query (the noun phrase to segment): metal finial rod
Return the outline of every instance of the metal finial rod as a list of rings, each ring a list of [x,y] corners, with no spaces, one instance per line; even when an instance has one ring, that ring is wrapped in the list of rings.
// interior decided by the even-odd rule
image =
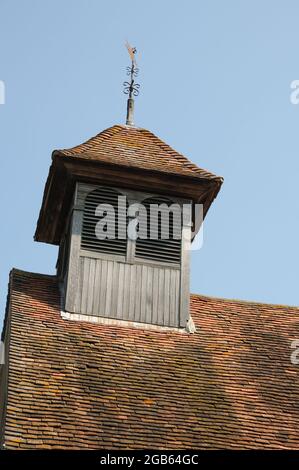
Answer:
[[[129,95],[127,102],[127,111],[126,124],[134,126],[134,96],[138,96],[140,87],[139,83],[135,83],[134,78],[138,76],[139,70],[136,63],[135,55],[137,51],[135,47],[131,47],[127,42],[126,44],[127,49],[131,58],[131,66],[127,67],[127,75],[130,76],[130,82],[125,81],[123,85],[124,87],[124,93]]]

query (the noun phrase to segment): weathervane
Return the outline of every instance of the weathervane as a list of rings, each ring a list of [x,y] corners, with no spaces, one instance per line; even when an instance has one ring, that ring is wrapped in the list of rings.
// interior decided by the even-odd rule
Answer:
[[[135,47],[131,47],[127,41],[126,43],[126,47],[129,53],[131,60],[131,66],[127,66],[127,75],[130,76],[130,82],[126,81],[123,83],[124,89],[124,93],[129,95],[127,102],[127,111],[126,124],[129,125],[134,126],[134,96],[138,96],[139,92],[140,85],[135,82],[134,78],[138,76],[139,70],[137,66],[135,56],[137,51]]]

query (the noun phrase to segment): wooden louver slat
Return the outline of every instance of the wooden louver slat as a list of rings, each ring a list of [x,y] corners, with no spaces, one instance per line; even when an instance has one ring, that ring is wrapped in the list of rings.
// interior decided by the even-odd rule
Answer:
[[[85,201],[81,239],[81,249],[85,250],[110,254],[122,255],[126,256],[127,239],[118,238],[118,196],[122,195],[113,189],[106,187],[101,187],[88,194]],[[102,217],[96,216],[96,209],[99,204],[109,204],[114,208],[115,216],[115,239],[107,238],[102,240],[96,237],[96,226]],[[104,214],[105,220],[112,219]]]
[[[172,203],[168,198],[153,198],[145,199],[142,203],[146,209],[147,217],[147,239],[137,238],[136,243],[136,257],[140,259],[144,259],[176,264],[180,263],[181,257],[181,239],[175,239],[173,233],[174,235],[175,222],[170,212],[169,225],[169,238],[164,239],[165,233],[161,224],[161,217],[159,214],[158,223],[158,239],[150,239],[150,204],[165,204],[169,207]],[[181,234],[181,223],[178,230]]]

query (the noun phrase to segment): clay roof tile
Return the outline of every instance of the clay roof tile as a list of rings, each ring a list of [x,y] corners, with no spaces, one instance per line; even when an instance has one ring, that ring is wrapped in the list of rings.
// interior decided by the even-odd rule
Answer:
[[[151,448],[168,449],[223,449],[299,449],[299,399],[298,366],[292,365],[290,358],[292,340],[298,337],[299,309],[295,307],[277,306],[191,295],[191,313],[198,331],[194,334],[174,332],[163,329],[159,331],[64,320],[60,313],[60,296],[57,278],[14,270],[11,274],[9,304],[6,323],[10,336],[8,401],[5,425],[5,444],[8,449],[46,448],[137,449]]]

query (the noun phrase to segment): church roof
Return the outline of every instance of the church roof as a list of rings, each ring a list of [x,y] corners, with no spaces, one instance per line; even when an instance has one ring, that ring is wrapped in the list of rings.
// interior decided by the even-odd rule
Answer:
[[[65,156],[81,158],[94,161],[110,163],[123,166],[139,168],[140,169],[171,173],[183,176],[190,176],[222,182],[223,178],[215,175],[208,171],[200,168],[183,155],[173,149],[150,131],[142,128],[120,125],[115,125],[101,132],[84,143],[69,149],[55,150],[53,156]]]
[[[299,308],[191,295],[191,313],[197,329],[195,335],[164,329],[154,330],[63,320],[60,313],[60,298],[57,277],[12,270],[10,280],[10,288],[4,333],[9,344],[9,359],[8,401],[5,424],[5,444],[8,449],[43,448],[141,449],[148,448],[171,449],[208,449],[299,448],[299,391],[298,366],[291,364],[291,341],[298,338]]]

